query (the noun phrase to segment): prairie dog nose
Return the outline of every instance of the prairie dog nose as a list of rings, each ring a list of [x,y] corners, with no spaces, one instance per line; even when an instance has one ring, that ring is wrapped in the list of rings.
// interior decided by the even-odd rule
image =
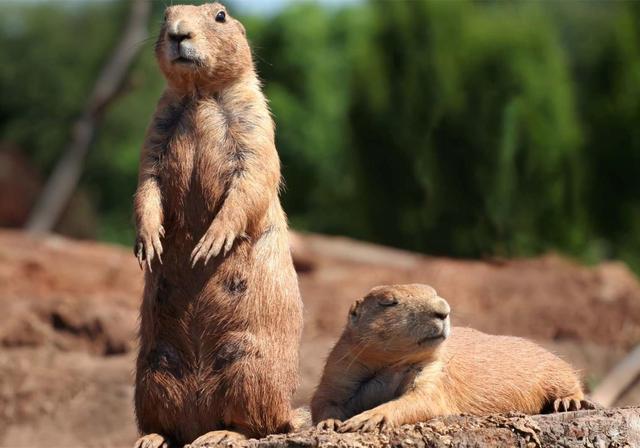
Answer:
[[[449,315],[451,310],[449,304],[444,298],[438,297],[433,305],[432,311],[432,315],[436,318],[443,320],[446,320]]]
[[[193,29],[186,21],[182,20],[177,20],[169,25],[167,32],[170,39],[174,41],[181,42],[186,39],[190,39],[194,37],[194,33]]]

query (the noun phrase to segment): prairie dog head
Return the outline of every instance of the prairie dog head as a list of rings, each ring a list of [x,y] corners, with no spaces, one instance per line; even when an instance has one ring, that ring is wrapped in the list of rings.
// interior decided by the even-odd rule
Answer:
[[[394,362],[425,359],[435,352],[436,348],[448,337],[450,329],[450,307],[446,300],[438,296],[437,292],[430,286],[421,284],[376,286],[363,298],[356,301],[350,309],[346,331],[354,341],[356,350],[362,350],[363,356],[373,356]]]
[[[160,68],[171,85],[186,90],[194,90],[222,86],[238,78],[252,67],[251,51],[247,41],[244,28],[240,22],[230,16],[225,7],[219,3],[196,5],[177,5],[168,7],[165,12],[165,17],[156,44],[156,56]]]

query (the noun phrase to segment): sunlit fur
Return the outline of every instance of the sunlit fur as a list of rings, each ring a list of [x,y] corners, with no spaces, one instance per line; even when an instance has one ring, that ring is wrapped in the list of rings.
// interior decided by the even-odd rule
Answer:
[[[489,335],[467,328],[454,327],[449,337],[426,347],[418,342],[420,335],[446,333],[446,324],[433,316],[448,309],[433,289],[425,285],[397,285],[376,288],[364,299],[355,303],[344,332],[330,354],[311,406],[314,423],[328,421],[328,427],[339,427],[339,423],[352,417],[360,423],[377,419],[388,427],[422,421],[441,415],[466,413],[478,415],[512,411],[534,414],[539,413],[559,398],[584,399],[578,376],[571,366],[536,344],[521,338]],[[378,303],[381,297],[394,297],[398,302],[396,306],[382,307]]]
[[[254,68],[243,27],[227,13],[226,23],[215,22],[215,14],[225,8],[219,4],[169,7],[156,46],[156,58],[168,84],[150,124],[141,155],[139,181],[134,204],[139,247],[150,268],[146,270],[140,327],[140,349],[137,363],[135,401],[136,414],[141,434],[158,433],[180,447],[209,431],[229,429],[251,437],[288,430],[291,416],[290,400],[297,385],[298,349],[302,323],[302,307],[289,249],[286,219],[279,201],[280,165],[274,142],[274,126]],[[189,32],[194,63],[174,62],[175,52],[167,32],[177,22]],[[225,244],[205,265],[205,257],[197,257],[192,268],[192,254],[199,241],[212,246],[221,241]]]

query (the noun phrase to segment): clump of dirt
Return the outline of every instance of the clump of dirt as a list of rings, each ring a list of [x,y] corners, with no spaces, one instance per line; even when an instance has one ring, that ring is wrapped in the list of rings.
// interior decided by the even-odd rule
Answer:
[[[132,390],[138,306],[142,290],[142,275],[129,248],[71,240],[54,236],[36,237],[13,231],[0,231],[0,370],[0,446],[31,446],[45,440],[56,446],[127,446],[136,438],[132,400]],[[587,385],[592,385],[640,339],[640,283],[622,263],[606,263],[590,269],[555,255],[532,259],[497,262],[471,261],[426,257],[342,238],[293,234],[292,247],[305,307],[305,327],[301,349],[301,386],[296,397],[296,405],[307,402],[318,380],[326,356],[344,324],[350,303],[377,284],[419,282],[432,284],[452,305],[454,324],[474,327],[490,333],[520,335],[538,340],[583,370]],[[640,388],[634,388],[622,401],[638,396]]]

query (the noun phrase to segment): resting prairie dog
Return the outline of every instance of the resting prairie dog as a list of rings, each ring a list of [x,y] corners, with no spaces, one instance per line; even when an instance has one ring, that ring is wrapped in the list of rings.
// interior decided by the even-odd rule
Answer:
[[[544,410],[572,410],[591,405],[585,401],[579,378],[570,365],[534,343],[520,338],[488,335],[468,328],[449,327],[449,304],[427,285],[412,284],[377,287],[351,307],[345,330],[329,355],[322,377],[311,403],[313,421],[321,428],[336,429],[341,431],[370,430],[424,421],[436,416],[465,413],[478,415],[514,411],[536,415]]]
[[[139,181],[134,203],[137,232],[135,252],[142,266],[146,264],[144,297],[141,308],[140,345],[136,371],[135,408],[141,438],[135,446],[149,448],[190,443],[197,447],[234,438],[263,436],[289,430],[293,413],[289,404],[298,382],[298,351],[302,325],[302,305],[288,242],[287,222],[279,201],[280,165],[274,141],[274,126],[253,63],[243,26],[218,3],[197,6],[183,5],[168,7],[156,45],[156,58],[167,83],[148,131],[141,154]]]

